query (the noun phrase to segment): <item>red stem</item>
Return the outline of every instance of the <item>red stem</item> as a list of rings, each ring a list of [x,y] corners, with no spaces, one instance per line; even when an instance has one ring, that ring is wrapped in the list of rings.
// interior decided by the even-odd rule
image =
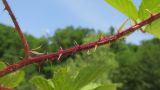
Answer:
[[[71,54],[76,53],[82,51],[91,49],[96,47],[99,46],[113,42],[128,34],[129,34],[146,25],[151,23],[156,20],[160,18],[160,13],[153,15],[147,19],[141,22],[136,24],[137,25],[132,26],[127,29],[120,32],[114,35],[103,37],[105,38],[101,38],[94,42],[91,42],[86,44],[78,45],[78,44],[71,48],[66,49],[64,50],[60,50],[57,52],[52,53],[40,56],[34,57],[35,58],[24,59],[14,64],[10,65],[4,69],[0,71],[0,77],[4,76],[8,74],[24,67],[30,64],[42,62],[47,60],[48,59],[53,59],[57,58],[56,59],[61,55],[62,56],[64,56],[73,55]]]
[[[25,37],[17,21],[15,16],[12,11],[7,1],[6,0],[2,0],[4,5],[5,5],[5,8],[8,12],[15,26],[16,30],[18,33],[24,46],[25,54],[25,55],[26,60],[29,56],[29,46]]]

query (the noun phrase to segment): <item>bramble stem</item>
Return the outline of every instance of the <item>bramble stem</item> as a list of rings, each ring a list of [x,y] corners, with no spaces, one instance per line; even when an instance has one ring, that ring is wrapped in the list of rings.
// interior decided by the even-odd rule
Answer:
[[[57,59],[60,55],[61,54],[61,57],[64,56],[72,55],[73,53],[77,53],[81,51],[88,50],[102,45],[110,43],[116,41],[122,37],[137,30],[138,29],[139,29],[144,26],[150,24],[154,21],[155,21],[160,18],[160,13],[153,15],[147,19],[142,21],[143,22],[138,23],[133,26],[129,27],[129,28],[110,36],[108,36],[101,38],[94,42],[92,42],[85,44],[80,45],[78,44],[71,48],[66,49],[62,50],[61,49],[61,53],[58,52],[60,52],[60,51],[44,55],[39,56],[27,59],[24,59],[14,64],[10,65],[4,69],[0,71],[0,77],[2,77],[10,73],[20,69],[30,64],[38,63],[40,62],[47,61],[47,59],[55,59],[55,58]]]
[[[29,50],[30,52],[29,47],[29,46],[25,37],[17,21],[15,16],[12,11],[7,1],[6,0],[2,0],[5,7],[5,10],[7,10],[15,26],[16,30],[18,33],[23,44],[25,52],[25,58],[28,59],[29,55]]]

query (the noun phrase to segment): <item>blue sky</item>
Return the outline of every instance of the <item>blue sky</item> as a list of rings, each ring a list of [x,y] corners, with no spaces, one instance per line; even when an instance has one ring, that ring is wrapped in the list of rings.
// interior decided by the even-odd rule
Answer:
[[[107,32],[109,27],[113,25],[116,29],[117,28],[124,22],[127,17],[126,17],[122,14],[107,4],[106,4],[104,0],[8,0],[8,1],[12,8],[23,31],[27,33],[31,34],[37,37],[44,35],[49,31],[50,33],[54,33],[54,31],[58,28],[64,28],[67,26],[71,26],[71,25],[76,27],[80,26],[83,27],[94,28],[97,30],[101,30],[105,32]],[[154,37],[148,34],[141,34],[139,30],[132,35],[127,38],[127,42],[131,42],[137,44],[142,40],[151,38]],[[7,12],[3,11],[4,6],[3,8],[2,0],[0,0],[0,23],[2,23],[13,26],[13,25],[9,16]],[[141,0],[133,0],[137,7],[138,7],[139,4]]]

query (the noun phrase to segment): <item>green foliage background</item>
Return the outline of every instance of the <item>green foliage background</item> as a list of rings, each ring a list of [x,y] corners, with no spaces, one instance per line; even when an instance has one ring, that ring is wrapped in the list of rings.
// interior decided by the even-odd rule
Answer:
[[[92,50],[88,51],[84,51],[83,53],[79,53],[70,57],[66,57],[61,59],[61,63],[57,63],[55,59],[52,64],[48,61],[40,65],[42,66],[36,65],[31,65],[26,67],[22,69],[23,71],[21,76],[17,76],[22,79],[16,78],[17,77],[12,75],[9,77],[15,77],[15,78],[8,78],[7,76],[8,81],[14,81],[10,84],[5,84],[4,79],[0,78],[0,82],[8,87],[16,87],[16,90],[33,90],[37,87],[38,90],[153,90],[159,90],[160,78],[159,68],[160,60],[160,40],[155,38],[155,39],[144,41],[139,45],[127,44],[124,39],[120,40],[117,42],[106,45],[97,49],[96,51]],[[37,38],[30,35],[26,35],[27,38],[32,48],[41,47],[38,51],[44,53],[50,52],[53,50],[58,50],[59,46],[66,45],[62,47],[70,47],[74,45],[73,42],[76,41],[79,43],[86,43],[90,41],[94,41],[95,40],[102,35],[109,35],[114,33],[114,28],[112,27],[109,33],[95,32],[93,29],[68,27],[66,28],[57,30],[55,35],[49,37],[45,37]],[[7,64],[8,63],[12,63],[20,60],[23,55],[22,45],[21,44],[17,34],[13,32],[13,28],[0,24],[0,32],[1,30],[0,37],[1,46],[0,55],[0,60]],[[2,68],[6,65],[2,64],[0,67]],[[63,34],[67,32],[71,33]],[[20,81],[15,81],[16,80],[22,80]],[[62,38],[62,36],[67,38]],[[59,40],[61,42],[56,42]],[[25,76],[23,75],[25,71]]]
[[[64,57],[61,59],[61,63],[59,63],[55,60],[49,60],[41,64],[31,65],[28,66],[19,71],[15,72],[4,77],[0,78],[0,86],[14,88],[17,90],[72,90],[160,90],[160,53],[160,40],[156,38],[160,37],[159,29],[160,23],[159,19],[151,24],[144,27],[143,28],[145,31],[154,35],[158,37],[151,40],[144,41],[139,45],[130,44],[125,42],[125,38],[118,41],[104,46],[99,48],[95,51],[94,49],[89,51],[85,51],[69,57]],[[76,28],[70,26],[63,29],[57,29],[53,36],[45,36],[38,38],[31,35],[25,34],[31,48],[35,48],[39,47],[41,48],[35,51],[39,52],[47,54],[47,53],[59,50],[60,47],[67,48],[73,46],[75,42],[80,44],[85,43],[96,40],[102,35],[112,35],[115,31],[113,27],[110,28],[110,32],[97,32],[93,29],[83,28],[80,27]],[[13,28],[2,24],[0,24],[0,69],[6,68],[6,65],[14,63],[22,59],[24,54],[23,47],[19,40],[19,36],[15,33]],[[131,19],[131,21],[138,22],[150,17],[150,13],[154,14],[159,12],[160,2],[159,0],[152,0],[152,4],[150,0],[142,0],[142,2],[138,8],[136,8],[131,0],[104,0],[109,4],[118,10]],[[122,25],[119,30],[120,31],[126,23],[126,20]]]

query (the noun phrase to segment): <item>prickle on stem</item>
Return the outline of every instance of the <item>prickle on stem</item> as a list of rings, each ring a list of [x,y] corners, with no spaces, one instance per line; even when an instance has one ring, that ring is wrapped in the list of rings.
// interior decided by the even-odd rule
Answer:
[[[63,50],[61,46],[60,49],[58,53],[59,55],[57,60],[60,61],[61,56],[62,58]]]

